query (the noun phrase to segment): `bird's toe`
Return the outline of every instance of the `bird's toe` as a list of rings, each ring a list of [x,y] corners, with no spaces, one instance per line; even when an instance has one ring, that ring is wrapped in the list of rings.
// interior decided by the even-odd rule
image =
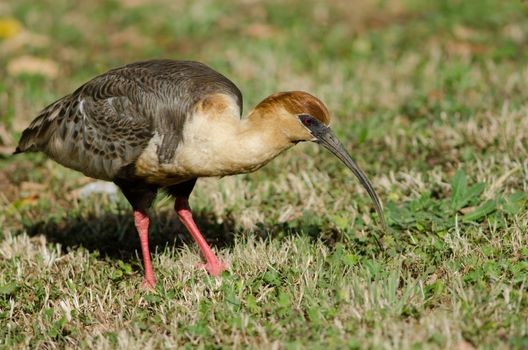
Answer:
[[[214,262],[209,262],[205,264],[199,264],[198,267],[201,268],[205,269],[210,275],[215,277],[219,276],[222,272],[228,269],[228,264],[218,260]]]
[[[144,280],[141,285],[142,288],[146,290],[154,289],[156,287],[156,283],[154,279],[144,279]]]

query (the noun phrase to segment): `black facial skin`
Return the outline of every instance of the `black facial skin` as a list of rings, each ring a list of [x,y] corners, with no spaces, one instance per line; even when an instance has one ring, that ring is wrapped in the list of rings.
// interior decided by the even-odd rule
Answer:
[[[316,138],[315,142],[323,146],[342,161],[355,175],[366,190],[373,202],[374,202],[375,208],[380,218],[383,228],[386,229],[386,226],[381,203],[373,187],[367,177],[351,157],[337,138],[331,129],[320,122],[315,118],[309,115],[304,114],[299,116],[299,118],[302,123],[311,133]]]

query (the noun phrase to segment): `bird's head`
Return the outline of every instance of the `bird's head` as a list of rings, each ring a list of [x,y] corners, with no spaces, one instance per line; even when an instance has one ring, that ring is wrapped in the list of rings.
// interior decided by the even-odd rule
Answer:
[[[295,91],[291,92],[282,92],[271,95],[262,101],[255,109],[268,112],[261,114],[270,116],[277,125],[281,132],[286,135],[290,142],[294,144],[303,141],[311,141],[319,144],[327,149],[344,163],[354,174],[359,180],[366,190],[374,203],[382,224],[385,228],[385,222],[383,213],[381,203],[373,187],[365,174],[355,162],[337,138],[332,130],[329,126],[330,122],[330,113],[324,104],[317,98],[305,92]]]

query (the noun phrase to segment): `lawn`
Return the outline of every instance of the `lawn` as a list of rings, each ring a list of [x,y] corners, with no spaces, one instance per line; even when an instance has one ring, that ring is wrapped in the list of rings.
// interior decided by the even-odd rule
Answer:
[[[501,1],[338,0],[320,1],[104,0],[76,2],[64,0],[9,0],[0,4],[0,349],[114,349],[228,348],[289,349],[528,349],[528,20],[528,2],[519,0]],[[10,155],[21,133],[40,109],[70,92],[95,75],[125,63],[159,57],[202,61],[223,73],[241,87],[246,111],[275,91],[306,90],[325,102],[333,114],[333,129],[373,183],[383,203],[388,229],[381,229],[369,197],[349,171],[325,150],[313,144],[302,144],[286,152],[256,173],[223,178],[200,179],[190,200],[199,226],[213,247],[231,268],[215,279],[195,267],[200,261],[199,251],[178,220],[168,197],[159,196],[154,207],[150,241],[158,287],[149,291],[140,288],[143,272],[139,242],[129,205],[121,194],[81,196],[82,187],[93,181],[38,154]]]

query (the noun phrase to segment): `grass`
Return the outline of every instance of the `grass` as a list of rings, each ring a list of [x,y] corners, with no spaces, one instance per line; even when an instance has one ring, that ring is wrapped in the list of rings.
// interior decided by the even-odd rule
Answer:
[[[242,1],[238,2],[110,0],[83,2],[22,0],[0,4],[0,76],[0,280],[0,348],[122,348],[127,349],[202,348],[497,349],[528,349],[528,90],[527,86],[528,8],[524,1],[457,1],[427,2],[411,0],[379,1]],[[81,200],[77,191],[90,180],[39,155],[7,156],[24,127],[41,108],[71,91],[96,74],[125,63],[153,57],[202,60],[230,77],[245,94],[245,111],[275,90],[307,90],[324,100],[334,114],[333,128],[369,176],[383,201],[390,230],[383,233],[375,223],[372,205],[361,187],[337,161],[315,145],[299,145],[254,174],[218,179],[200,179],[191,200],[199,227],[231,269],[215,280],[196,268],[200,254],[172,211],[169,199],[160,197],[156,203],[151,234],[158,287],[149,293],[139,288],[143,271],[130,209],[121,194],[116,200],[100,194]]]

